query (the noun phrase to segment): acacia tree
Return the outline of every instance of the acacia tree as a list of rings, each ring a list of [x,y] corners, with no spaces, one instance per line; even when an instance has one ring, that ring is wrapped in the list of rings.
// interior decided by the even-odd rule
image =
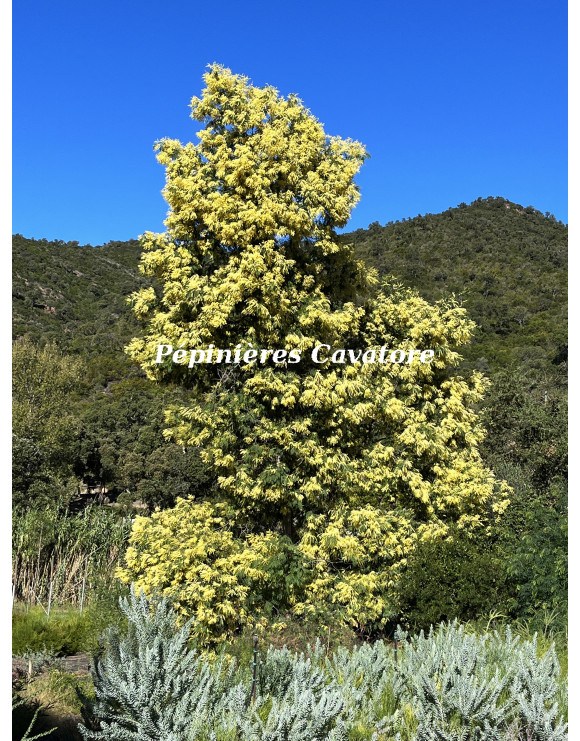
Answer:
[[[381,627],[392,613],[391,592],[399,571],[418,538],[444,537],[451,523],[466,528],[484,524],[505,506],[505,489],[482,464],[477,448],[483,434],[471,406],[481,398],[485,380],[475,372],[468,380],[452,375],[459,358],[455,348],[468,341],[473,325],[452,301],[430,305],[411,291],[379,281],[338,237],[360,195],[353,180],[367,154],[359,142],[326,136],[323,127],[296,96],[281,97],[273,87],[255,88],[246,78],[214,64],[207,73],[202,97],[192,99],[192,117],[203,125],[196,144],[167,139],[157,142],[158,159],[166,168],[167,232],[142,236],[142,268],[162,289],[145,288],[133,296],[134,311],[146,326],[144,336],[133,340],[127,349],[153,379],[175,381],[196,389],[189,402],[167,410],[168,435],[181,445],[201,447],[203,459],[217,474],[219,485],[213,501],[180,500],[175,508],[137,519],[120,578],[171,596],[183,614],[196,613],[199,634],[215,637],[247,620],[249,611],[270,605],[305,613],[330,604],[353,626]],[[434,362],[314,364],[309,352],[321,342],[333,348],[434,348]],[[160,343],[177,348],[257,350],[251,363],[181,363],[185,350],[157,362]],[[276,363],[264,350],[301,350],[301,361]]]

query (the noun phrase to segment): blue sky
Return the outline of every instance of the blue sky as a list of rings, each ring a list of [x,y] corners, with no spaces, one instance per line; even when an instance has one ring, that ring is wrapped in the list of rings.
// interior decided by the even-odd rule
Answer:
[[[481,196],[499,196],[546,211],[567,223],[567,4],[561,0],[493,0],[483,3],[386,0],[375,1],[215,2],[104,0],[94,3],[28,0],[13,5],[13,231],[32,237],[96,244],[135,237],[147,230],[162,231],[167,208],[161,194],[165,174],[151,151],[154,141],[166,136],[194,142],[196,125],[189,117],[189,99],[200,93],[205,65],[215,61],[249,77],[256,85],[273,84],[282,94],[297,93],[330,134],[359,139],[371,154],[357,178],[362,194],[347,229],[440,211]]]

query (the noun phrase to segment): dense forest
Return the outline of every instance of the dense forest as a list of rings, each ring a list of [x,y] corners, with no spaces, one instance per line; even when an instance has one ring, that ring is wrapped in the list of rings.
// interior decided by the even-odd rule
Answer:
[[[566,559],[566,266],[567,227],[550,215],[497,198],[486,198],[445,211],[343,234],[341,240],[353,246],[356,256],[384,276],[416,289],[430,302],[453,294],[478,326],[473,342],[464,351],[463,369],[480,369],[491,381],[482,410],[487,436],[483,449],[485,463],[514,489],[501,525],[483,547],[459,536],[435,560],[428,546],[417,549],[400,584],[400,613],[413,628],[452,617],[473,618],[497,608],[514,617],[532,617],[540,611],[551,611],[558,622],[565,619]],[[45,597],[49,576],[59,599],[78,599],[80,577],[88,574],[94,587],[108,576],[127,535],[126,515],[139,508],[170,507],[183,495],[208,496],[216,482],[195,451],[164,440],[164,410],[172,401],[185,399],[190,390],[150,382],[122,349],[140,331],[125,298],[148,282],[138,271],[140,249],[137,240],[97,246],[29,239],[17,234],[13,237],[14,415],[14,576],[18,597],[25,598],[27,588]],[[71,577],[72,556],[77,559],[76,578]],[[94,543],[97,557],[82,550]]]

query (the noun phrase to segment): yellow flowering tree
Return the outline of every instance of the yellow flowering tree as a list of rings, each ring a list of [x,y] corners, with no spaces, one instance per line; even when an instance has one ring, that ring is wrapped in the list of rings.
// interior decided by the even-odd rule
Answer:
[[[272,87],[256,88],[246,78],[214,64],[207,73],[202,97],[192,99],[192,117],[202,124],[196,144],[164,139],[156,145],[159,160],[166,168],[167,232],[142,236],[142,271],[157,279],[160,290],[144,289],[133,296],[134,311],[145,325],[144,336],[133,340],[127,350],[153,380],[180,382],[195,390],[190,403],[167,410],[168,435],[183,446],[197,446],[220,478],[210,501],[179,501],[176,508],[136,520],[121,579],[172,596],[183,614],[196,613],[199,635],[212,640],[269,609],[291,609],[299,615],[330,605],[351,626],[380,628],[393,613],[392,588],[418,538],[444,538],[452,524],[466,529],[485,525],[506,506],[506,488],[482,464],[477,448],[483,434],[473,410],[486,385],[477,372],[465,379],[453,374],[459,360],[456,348],[469,341],[473,325],[453,301],[430,305],[410,290],[378,281],[337,237],[336,229],[345,225],[360,195],[353,180],[367,154],[359,142],[326,136],[323,127],[295,95],[284,98]],[[362,362],[330,362],[333,349],[374,349],[376,359],[380,348],[434,349],[432,362]],[[331,348],[316,359],[310,353],[321,343]],[[233,353],[217,362],[217,349]]]

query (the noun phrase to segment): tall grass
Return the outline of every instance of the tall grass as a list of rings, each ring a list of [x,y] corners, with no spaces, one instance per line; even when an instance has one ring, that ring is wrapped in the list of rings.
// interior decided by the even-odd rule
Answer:
[[[54,507],[41,510],[30,510],[15,517],[13,524],[13,567],[12,571],[15,599],[24,601],[28,605],[47,603],[50,595],[53,603],[78,604],[82,596],[84,583],[84,595],[89,595],[105,585],[112,583],[114,567],[125,548],[131,525],[131,518],[121,518],[114,512],[101,506],[90,505],[77,515]]]

